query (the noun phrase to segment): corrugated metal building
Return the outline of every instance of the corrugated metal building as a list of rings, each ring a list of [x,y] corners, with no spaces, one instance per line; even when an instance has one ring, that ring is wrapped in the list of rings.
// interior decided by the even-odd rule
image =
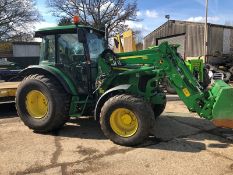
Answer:
[[[39,63],[40,49],[40,42],[1,42],[0,45],[0,59],[3,58],[7,58],[8,61],[14,62],[24,68],[30,65],[35,65]]]
[[[175,44],[179,44],[181,45],[178,51],[184,58],[189,57],[195,57],[204,56],[204,31],[205,23],[200,23],[183,21],[173,20],[169,20],[161,26],[152,32],[144,38],[144,49],[149,47],[153,45],[157,45],[164,41],[168,41],[170,43]],[[212,24],[208,23],[208,48],[207,50],[208,54],[208,58],[212,57],[212,55],[221,54],[233,54],[233,26],[228,26]]]
[[[13,57],[39,57],[40,55],[40,42],[13,42]]]
[[[13,42],[13,58],[9,59],[9,60],[18,64],[22,67],[26,67],[30,65],[37,65],[39,64],[40,50],[40,42]]]

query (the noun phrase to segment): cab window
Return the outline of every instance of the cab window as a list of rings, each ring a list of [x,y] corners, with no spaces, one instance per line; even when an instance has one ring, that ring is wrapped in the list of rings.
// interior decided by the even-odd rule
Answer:
[[[97,33],[94,33],[91,29],[90,32],[87,33],[87,42],[89,50],[90,56],[90,58],[91,60],[96,62],[96,61],[99,56],[106,48],[106,44],[104,36]]]
[[[84,47],[82,42],[81,44],[78,40],[78,38],[77,34],[62,34],[58,35],[58,58],[59,62],[68,65],[72,65],[77,64],[84,61]]]
[[[42,39],[41,48],[40,61],[44,61],[55,62],[55,36],[53,35],[49,35],[47,36],[46,36]]]

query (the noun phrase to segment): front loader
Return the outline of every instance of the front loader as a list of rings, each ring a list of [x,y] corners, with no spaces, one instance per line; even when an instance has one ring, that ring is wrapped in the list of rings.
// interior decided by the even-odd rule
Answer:
[[[161,87],[162,80],[166,77],[175,89],[180,98],[191,112],[196,112],[202,117],[213,121],[217,126],[233,128],[233,88],[222,81],[216,81],[209,90],[204,89],[198,82],[179,55],[176,50],[175,46],[164,43],[159,46],[152,49],[115,54],[106,44],[104,32],[93,28],[76,24],[77,25],[64,26],[49,28],[37,31],[35,35],[42,38],[40,64],[37,66],[31,66],[22,71],[20,75],[25,77],[17,89],[16,100],[16,106],[18,114],[24,123],[30,128],[37,132],[48,132],[59,129],[67,122],[70,117],[78,117],[88,115],[94,115],[95,119],[100,122],[101,128],[106,137],[118,144],[130,146],[140,144],[148,135],[157,117],[162,113],[166,105],[166,96]]]

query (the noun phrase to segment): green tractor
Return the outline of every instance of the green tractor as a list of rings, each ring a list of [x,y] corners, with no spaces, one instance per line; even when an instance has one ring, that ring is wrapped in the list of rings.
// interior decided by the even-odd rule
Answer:
[[[198,82],[179,55],[176,51],[176,48],[166,42],[152,49],[116,54],[108,48],[105,38],[105,32],[89,27],[77,24],[77,25],[64,26],[49,28],[37,31],[35,35],[42,38],[40,64],[36,66],[31,66],[22,71],[20,75],[25,77],[17,89],[16,100],[16,106],[18,114],[26,126],[37,132],[41,133],[53,131],[59,129],[67,122],[70,117],[78,117],[88,115],[94,115],[95,119],[100,122],[101,128],[106,137],[118,144],[130,146],[140,144],[148,135],[156,119],[163,111],[166,105],[166,96],[160,86],[165,76],[175,89],[181,100],[183,100],[190,111],[197,112],[200,116],[214,121],[217,126],[233,127],[233,88],[222,81],[216,81],[209,90],[205,90]]]

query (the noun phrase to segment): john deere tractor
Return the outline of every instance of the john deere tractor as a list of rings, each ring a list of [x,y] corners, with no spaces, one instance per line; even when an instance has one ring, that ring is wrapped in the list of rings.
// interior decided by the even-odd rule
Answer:
[[[118,144],[130,146],[140,144],[148,135],[156,119],[163,111],[166,105],[166,96],[160,86],[162,81],[166,77],[175,89],[180,98],[186,105],[189,110],[193,112],[197,112],[200,116],[213,121],[216,125],[226,127],[233,127],[233,88],[222,81],[216,81],[209,90],[205,90],[198,82],[179,55],[176,50],[176,46],[170,45],[166,42],[157,47],[146,50],[116,54],[108,48],[105,38],[105,32],[93,28],[76,24],[78,25],[63,26],[43,29],[36,32],[34,36],[42,38],[40,64],[36,66],[31,66],[22,71],[20,74],[25,77],[18,88],[16,98],[16,105],[18,114],[24,123],[30,128],[37,132],[49,132],[61,128],[67,121],[71,117],[78,117],[88,115],[94,115],[95,119],[100,122],[101,128],[106,137]]]

